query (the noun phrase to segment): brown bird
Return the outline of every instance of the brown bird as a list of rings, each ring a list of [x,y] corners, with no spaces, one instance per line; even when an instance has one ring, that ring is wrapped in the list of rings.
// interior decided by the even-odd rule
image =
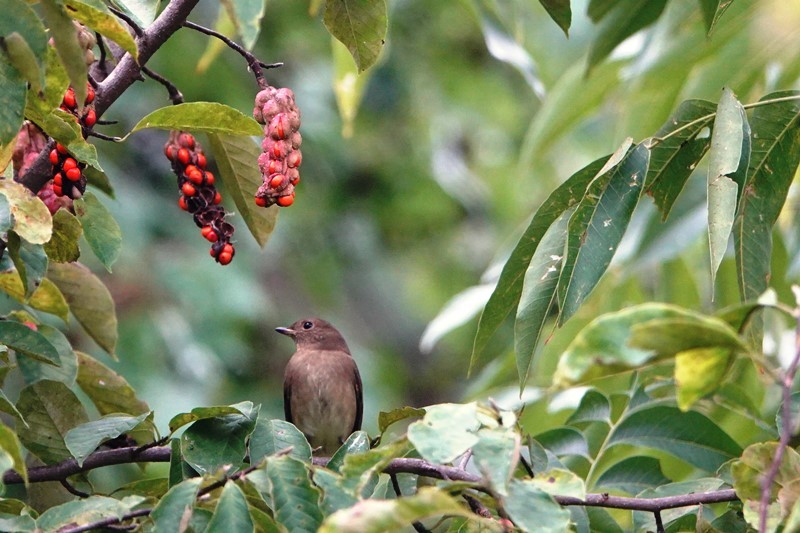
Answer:
[[[284,381],[284,407],[286,420],[293,424],[304,433],[313,448],[319,448],[322,455],[331,456],[351,433],[361,428],[363,411],[362,384],[358,369],[346,342],[337,329],[327,322],[318,318],[309,318],[297,321],[289,327],[276,328],[277,332],[292,337],[296,344],[296,350],[286,366]]]

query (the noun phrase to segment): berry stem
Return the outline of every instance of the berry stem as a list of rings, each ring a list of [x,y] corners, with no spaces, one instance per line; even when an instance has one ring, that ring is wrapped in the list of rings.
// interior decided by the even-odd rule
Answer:
[[[262,67],[271,69],[273,65],[267,65],[258,60],[255,56],[246,50],[239,44],[222,34],[218,32],[187,20],[182,24],[186,27],[221,40],[228,46],[244,57],[247,62],[248,66],[253,73],[260,89],[265,89],[268,85],[263,73]],[[282,63],[274,65],[281,66]]]
[[[175,105],[183,103],[184,99],[180,90],[170,81],[156,72],[146,67],[142,67],[142,72],[155,81],[163,85],[168,91],[171,102]]]

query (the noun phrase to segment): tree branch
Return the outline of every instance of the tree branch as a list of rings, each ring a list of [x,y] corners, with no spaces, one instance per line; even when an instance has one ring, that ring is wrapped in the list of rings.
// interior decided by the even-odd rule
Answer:
[[[183,24],[200,0],[171,0],[159,16],[136,40],[139,53],[138,62],[127,52],[106,79],[99,83],[96,90],[95,109],[98,118],[137,80],[141,78],[141,68],[152,56]],[[52,140],[46,149],[42,151],[29,169],[19,181],[35,193],[51,179],[51,164],[49,160],[49,153],[53,145]]]

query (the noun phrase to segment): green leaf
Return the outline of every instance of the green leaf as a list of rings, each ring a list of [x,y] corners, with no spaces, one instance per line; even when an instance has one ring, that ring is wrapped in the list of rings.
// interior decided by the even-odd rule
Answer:
[[[666,452],[696,467],[713,473],[724,462],[740,455],[741,449],[735,441],[712,421],[705,416],[695,411],[682,412],[678,408],[664,405],[656,405],[637,410],[626,416],[612,431],[607,440],[609,447],[622,444],[652,448]]]
[[[574,428],[568,427],[561,427],[549,430],[539,434],[534,437],[539,444],[559,457],[571,455],[583,457],[591,459],[586,438],[582,432]]]
[[[180,531],[180,525],[185,519],[185,515],[190,512],[193,507],[198,490],[203,479],[199,477],[188,479],[172,487],[159,501],[154,508],[150,516],[154,524],[153,533],[170,533],[176,531]]]
[[[500,495],[506,495],[508,484],[517,466],[521,444],[519,434],[512,429],[501,427],[491,429],[483,428],[477,432],[478,440],[472,447],[474,463],[480,473],[488,479],[493,489]]]
[[[265,209],[258,206],[254,202],[254,194],[263,181],[262,176],[256,163],[259,156],[262,152],[258,144],[252,138],[239,136],[209,134],[209,139],[219,171],[228,192],[256,241],[262,248],[266,245],[276,226],[279,209],[276,205]]]
[[[14,219],[11,210],[11,205],[8,199],[5,195],[0,195],[0,233],[5,233],[14,227]]]
[[[43,244],[51,239],[52,229],[52,218],[49,211],[43,202],[27,188],[15,181],[2,179],[0,183],[0,194],[5,195],[10,204],[11,213],[15,220],[14,231],[29,243],[34,244]]]
[[[671,482],[664,474],[661,469],[659,460],[655,458],[646,456],[632,456],[624,459],[613,465],[602,473],[594,485],[599,489],[619,490],[635,496],[645,489],[654,488]]]
[[[727,247],[733,225],[739,191],[737,184],[731,177],[740,167],[740,161],[744,160],[745,169],[749,154],[744,154],[743,147],[749,139],[744,137],[746,121],[744,110],[730,89],[724,88],[718,107],[713,129],[709,157],[708,184],[708,217],[709,245],[711,260],[711,279],[713,283]]]
[[[105,285],[87,268],[79,263],[50,263],[48,271],[48,277],[58,288],[64,296],[69,305],[70,310],[77,320],[93,340],[103,349],[113,357],[118,337],[117,328],[117,321],[114,302]]]
[[[708,149],[711,137],[697,138],[704,129],[712,126],[716,106],[711,102],[703,100],[688,100],[681,103],[677,110],[658,131],[654,138],[660,140],[652,146],[646,186],[647,193],[652,195],[655,203],[662,215],[662,220],[666,220],[674,203],[693,171]]]
[[[22,422],[27,427],[27,423],[21,413],[17,409],[15,405],[11,402],[2,390],[0,390],[0,411],[4,412],[14,417],[18,420]]]
[[[0,424],[0,449],[11,457],[13,461],[13,470],[20,474],[27,485],[28,479],[26,464],[22,454],[21,445],[16,433],[4,424]]]
[[[65,6],[69,11],[70,16],[94,31],[110,39],[138,60],[138,50],[135,42],[128,29],[119,22],[115,15],[111,13],[103,2],[99,0],[63,0]]]
[[[60,106],[64,94],[69,84],[67,73],[60,61],[57,53],[54,47],[46,47],[45,62],[45,85],[43,94],[36,93],[31,89],[28,93],[25,112],[28,118],[41,120],[45,116],[49,115],[50,112]]]
[[[572,15],[570,3],[570,0],[539,0],[540,4],[544,7],[552,19],[564,32],[567,37],[569,36],[569,30],[571,23]]]
[[[87,498],[69,502],[51,508],[44,512],[37,520],[37,529],[41,531],[58,531],[67,526],[77,526],[86,525],[107,518],[120,518],[130,511],[132,507],[142,502],[144,498],[137,496],[130,496],[120,500],[104,496],[94,495]]]
[[[326,468],[317,468],[313,470],[313,483],[322,490],[322,500],[320,505],[324,515],[327,516],[341,509],[345,509],[351,507],[356,504],[359,500],[356,496],[342,486],[342,477]]]
[[[249,513],[247,501],[244,494],[234,481],[228,480],[223,489],[211,520],[204,532],[211,533],[222,533],[254,531],[252,520]]]
[[[88,185],[97,190],[104,193],[109,197],[113,199],[115,198],[114,190],[109,178],[104,172],[96,168],[90,166],[85,168],[83,174],[87,179]]]
[[[86,458],[102,443],[115,438],[132,430],[145,420],[152,413],[148,412],[135,417],[126,415],[109,415],[94,421],[87,422],[68,431],[64,438],[65,445],[80,466]]]
[[[472,369],[493,335],[510,311],[518,306],[524,282],[524,276],[531,260],[544,234],[554,221],[567,209],[580,201],[587,186],[603,166],[608,156],[593,162],[574,174],[551,194],[539,208],[505,264],[495,289],[481,314],[474,342],[469,368]]]
[[[44,79],[43,65],[41,63],[41,58],[37,58],[31,47],[24,37],[19,33],[15,31],[0,38],[0,42],[5,53],[10,63],[31,86],[31,90],[38,94],[41,93]],[[43,31],[42,37],[46,39]]]
[[[353,126],[364,91],[371,76],[368,72],[360,75],[357,67],[347,49],[343,44],[335,39],[331,39],[334,70],[333,88],[342,123],[342,136],[349,139],[353,133]]]
[[[384,45],[388,24],[386,0],[326,0],[326,7],[323,19],[325,26],[332,35],[346,46],[355,61],[359,72],[363,72],[376,62]]]
[[[425,410],[423,409],[405,406],[407,407],[398,408],[387,412],[381,411],[378,417],[379,432],[382,434],[393,424],[399,421],[411,418],[421,417],[425,415]]]
[[[444,464],[451,462],[478,442],[478,437],[476,433],[480,426],[477,416],[477,406],[474,402],[467,404],[444,404],[434,405],[426,408],[426,413],[422,420],[412,423],[407,430],[408,438],[423,458],[434,463]]]
[[[583,199],[570,219],[566,258],[559,279],[559,309],[558,324],[563,325],[578,309],[594,288],[609,265],[624,234],[634,209],[638,203],[647,172],[650,150],[643,144],[639,144],[629,152],[616,168],[605,175],[599,177],[590,184]]]
[[[645,490],[638,496],[642,498],[652,498],[678,496],[694,493],[701,493],[719,490],[725,484],[722,480],[715,478],[701,478],[690,481],[673,483]],[[661,510],[662,522],[667,526],[667,531],[695,531],[696,526],[694,516],[686,516],[696,514],[699,508],[695,506],[688,506],[665,510]],[[647,512],[633,511],[634,531],[653,531],[657,529],[653,513]],[[669,523],[675,523],[675,529],[670,528]],[[684,524],[681,519],[688,520],[688,524]],[[727,533],[734,533],[727,530],[723,530]]]
[[[60,59],[66,70],[71,84],[75,92],[76,99],[81,108],[86,96],[87,89],[86,82],[88,73],[83,50],[78,40],[77,31],[75,26],[60,0],[41,0],[42,13],[53,40]]]
[[[710,36],[720,18],[733,2],[733,0],[700,0],[700,5],[707,30],[707,35]]]
[[[145,28],[151,24],[155,19],[159,6],[160,0],[112,0],[115,6],[133,19],[140,27]]]
[[[476,523],[482,530],[499,531],[499,527],[488,520],[478,518],[444,490],[431,487],[423,487],[416,495],[392,500],[381,500],[373,499],[362,501],[350,508],[338,511],[327,518],[320,529],[320,533],[339,533],[348,532],[379,533],[389,531],[409,529],[415,522],[437,516],[460,516],[473,519],[469,523]]]
[[[276,521],[290,531],[317,531],[322,522],[323,516],[319,504],[321,495],[319,489],[311,483],[307,466],[302,462],[289,456],[282,456],[269,459],[266,466],[266,474],[270,482],[270,491],[271,505]]]
[[[330,459],[326,465],[327,468],[335,472],[339,472],[343,464],[345,459],[348,455],[355,454],[364,453],[370,450],[370,440],[368,434],[364,431],[355,431],[348,438]]]
[[[88,417],[78,398],[67,386],[60,382],[44,380],[25,387],[20,393],[17,408],[28,423],[28,427],[16,427],[20,440],[28,450],[48,465],[70,458],[71,454],[64,443],[64,436],[72,428],[88,421]]]
[[[247,452],[246,441],[254,429],[259,410],[259,406],[253,407],[251,402],[243,402],[251,405],[250,409],[244,412],[211,418],[204,418],[193,423],[181,436],[181,449],[184,460],[193,468],[201,473],[212,473],[223,467],[233,472],[240,468]]]
[[[82,198],[74,201],[74,210],[82,226],[86,239],[96,256],[109,272],[111,272],[111,266],[116,260],[121,249],[122,239],[121,229],[111,214],[95,195],[87,191]]]
[[[45,274],[47,270],[48,260],[44,248],[41,244],[32,244],[22,239],[15,232],[9,232],[7,239],[8,252],[25,287],[25,298],[31,297],[34,291],[40,286]]]
[[[746,351],[747,347],[739,337],[736,331],[725,322],[715,317],[710,317],[679,308],[671,308],[678,314],[662,317],[655,317],[644,322],[632,324],[630,337],[627,342],[629,346],[651,351],[660,356],[672,356],[684,351],[697,348],[722,347],[734,350]],[[638,309],[648,309],[642,306],[637,306]]]
[[[123,377],[97,360],[82,352],[76,352],[79,362],[77,378],[77,383],[102,415],[114,413],[125,413],[136,415],[151,411],[146,403],[138,398],[134,390]]]
[[[0,145],[5,145],[11,143],[17,134],[23,121],[23,114],[26,103],[26,83],[15,68],[4,61],[0,61]]]
[[[564,468],[554,468],[538,474],[534,478],[530,480],[531,484],[539,488],[548,494],[553,495],[569,496],[584,499],[586,495],[585,484],[583,480],[576,474]]]
[[[51,342],[42,334],[19,322],[8,320],[2,320],[0,323],[0,343],[4,344],[15,351],[38,361],[48,364],[57,366],[59,363],[59,356],[58,352]]]
[[[348,454],[345,458],[344,463],[340,470],[342,477],[339,485],[354,497],[361,499],[371,496],[378,476],[389,463],[395,458],[405,456],[409,451],[409,443],[403,439],[391,444],[357,454]]]
[[[10,271],[0,271],[0,289],[20,303],[26,303],[35,309],[45,312],[53,314],[66,322],[68,318],[68,307],[64,297],[55,285],[49,280],[45,278],[29,300],[26,300],[22,283],[17,272],[12,270]]]
[[[157,128],[161,129],[236,135],[263,135],[262,127],[252,118],[229,106],[214,102],[191,102],[161,108],[152,112],[140,120],[131,131],[131,134],[146,128]],[[257,167],[254,160],[252,164]]]
[[[632,35],[656,21],[666,6],[667,0],[632,0],[617,3],[611,11],[604,15],[596,36],[590,48],[587,66],[587,72],[604,59],[621,43]]]
[[[190,413],[181,413],[173,417],[169,423],[170,433],[174,433],[178,429],[187,424],[200,420],[223,416],[231,414],[249,416],[254,407],[252,402],[247,401],[236,404],[227,406],[200,407],[192,409]]]
[[[34,10],[23,0],[0,0],[0,12],[5,14],[0,23],[0,37],[7,39],[14,34],[23,39],[33,56],[34,64],[42,74],[46,60],[47,48],[47,36],[45,28]],[[2,141],[1,145],[8,141]]]
[[[79,239],[83,232],[81,224],[75,216],[65,209],[59,209],[53,217],[53,230],[52,237],[48,242],[44,244],[44,249],[49,259],[52,261],[60,263],[67,263],[76,261],[80,256]]]
[[[696,401],[718,389],[731,363],[732,350],[726,348],[714,347],[707,348],[696,348],[677,353],[675,361],[675,375],[677,394],[677,400],[679,408],[684,411],[688,410]]]
[[[588,389],[582,398],[578,407],[567,420],[566,424],[571,425],[584,423],[599,422],[609,425],[611,424],[611,404],[607,397],[602,393],[594,389]]]
[[[46,364],[19,353],[17,359],[17,363],[26,383],[30,384],[44,379],[61,382],[69,386],[74,385],[77,374],[77,357],[65,335],[50,325],[40,324],[37,331],[54,347],[57,353],[57,366]]]
[[[523,530],[546,533],[567,531],[570,520],[570,515],[569,511],[556,502],[552,497],[529,480],[515,480],[509,486],[509,495],[503,499],[503,507],[515,524]]]
[[[546,231],[534,253],[525,275],[514,326],[516,362],[521,393],[528,379],[535,352],[545,325],[556,300],[558,280],[564,257],[568,234],[568,226],[573,209],[567,209]]]
[[[264,459],[287,448],[291,448],[288,455],[305,462],[311,463],[312,452],[311,448],[303,433],[292,424],[283,420],[259,418],[254,429],[249,441],[250,459],[251,464],[256,465]]]
[[[770,263],[772,255],[772,228],[784,205],[790,185],[800,162],[800,102],[795,99],[760,106],[755,109],[750,121],[753,143],[747,181],[744,186],[734,227],[734,237],[737,271],[741,300],[754,300],[766,290],[770,276]],[[762,101],[799,96],[799,91],[773,93],[763,97]]]
[[[252,50],[258,38],[260,31],[261,21],[264,15],[266,0],[223,0],[223,4],[227,9],[230,17],[233,21],[239,34],[242,38],[242,43],[247,50]]]

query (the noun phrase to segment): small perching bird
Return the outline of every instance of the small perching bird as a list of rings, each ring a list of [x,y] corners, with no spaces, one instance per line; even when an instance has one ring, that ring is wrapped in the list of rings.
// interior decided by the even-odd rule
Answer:
[[[277,332],[292,337],[296,344],[296,350],[287,365],[284,378],[284,408],[286,420],[293,424],[304,433],[313,448],[320,448],[320,455],[331,456],[352,432],[360,430],[363,412],[362,383],[358,369],[346,342],[337,329],[327,322],[318,318],[300,319],[289,327],[276,328]]]

